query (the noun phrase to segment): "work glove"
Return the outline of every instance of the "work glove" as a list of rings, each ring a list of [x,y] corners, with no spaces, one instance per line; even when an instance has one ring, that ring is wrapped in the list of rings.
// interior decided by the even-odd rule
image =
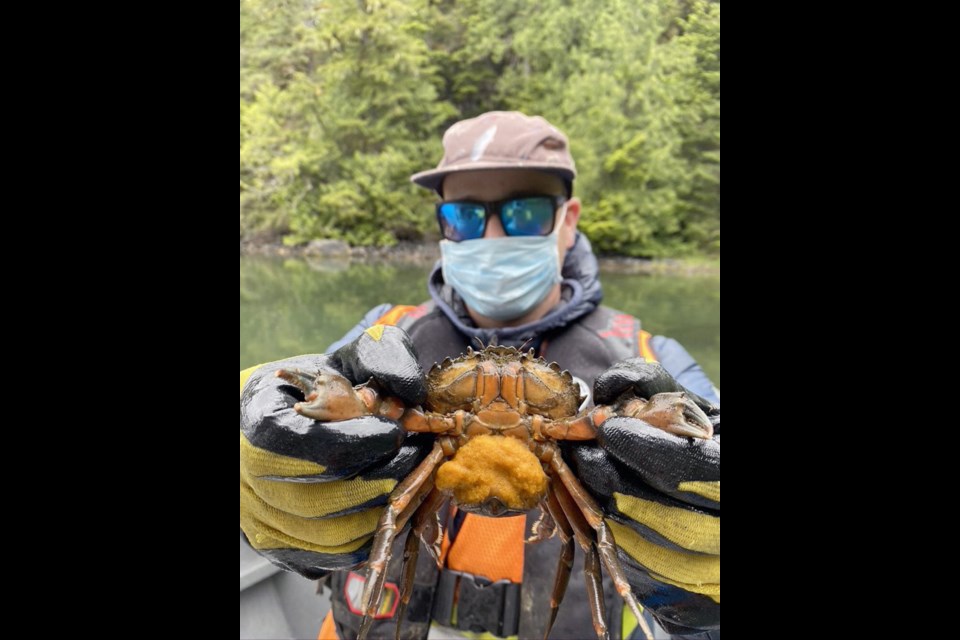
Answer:
[[[674,435],[638,419],[621,417],[610,418],[601,425],[596,443],[567,445],[579,478],[599,501],[615,537],[621,562],[637,599],[649,609],[670,634],[692,634],[720,627],[720,409],[679,385],[661,365],[635,358],[617,364],[596,379],[594,393],[596,404],[612,404],[628,390],[645,399],[662,392],[683,392],[705,413],[713,427],[713,436],[704,439]]]
[[[432,445],[433,436],[409,435],[394,421],[377,414],[338,420],[359,411],[350,386],[375,380],[383,396],[394,396],[408,406],[420,405],[426,397],[423,374],[408,334],[394,327],[375,326],[333,354],[302,356],[241,372],[240,413],[240,526],[252,547],[275,564],[314,580],[333,570],[355,568],[366,560],[378,521],[391,491],[426,456]],[[312,381],[318,371],[330,376],[342,376],[349,380],[321,397],[329,399],[330,411],[317,411],[322,402],[308,400],[293,379]],[[305,417],[294,408],[299,403],[311,407],[307,411],[322,420]],[[285,378],[276,376],[281,369]]]

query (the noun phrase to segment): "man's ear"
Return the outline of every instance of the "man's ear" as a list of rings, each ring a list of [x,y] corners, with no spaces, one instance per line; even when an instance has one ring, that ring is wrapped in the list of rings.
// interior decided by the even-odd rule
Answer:
[[[577,198],[572,198],[566,202],[566,214],[563,223],[564,228],[563,231],[567,235],[566,248],[571,249],[575,243],[576,237],[576,231],[581,213],[581,201]]]

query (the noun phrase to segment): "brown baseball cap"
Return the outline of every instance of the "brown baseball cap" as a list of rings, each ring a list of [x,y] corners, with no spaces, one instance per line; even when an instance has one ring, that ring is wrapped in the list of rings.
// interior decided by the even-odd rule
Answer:
[[[439,192],[444,178],[454,172],[500,169],[530,169],[556,174],[565,180],[569,192],[576,173],[575,165],[570,153],[568,139],[561,131],[539,116],[530,117],[518,112],[493,111],[456,123],[447,130],[443,138],[444,155],[437,168],[417,173],[411,176],[411,181],[419,185]]]

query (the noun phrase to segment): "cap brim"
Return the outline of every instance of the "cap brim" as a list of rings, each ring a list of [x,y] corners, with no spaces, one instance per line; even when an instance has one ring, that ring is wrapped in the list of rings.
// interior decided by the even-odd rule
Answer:
[[[409,180],[422,187],[438,191],[443,179],[450,174],[468,171],[503,170],[533,170],[551,173],[571,182],[576,178],[576,173],[567,168],[553,164],[530,162],[516,162],[512,163],[498,162],[476,162],[463,165],[448,167],[420,172],[411,176]]]

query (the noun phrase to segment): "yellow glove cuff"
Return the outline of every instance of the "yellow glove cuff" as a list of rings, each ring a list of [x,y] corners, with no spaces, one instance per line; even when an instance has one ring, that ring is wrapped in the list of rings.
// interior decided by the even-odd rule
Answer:
[[[613,532],[618,545],[639,564],[648,570],[654,579],[673,585],[690,592],[708,596],[716,602],[720,603],[720,555],[705,555],[697,553],[689,553],[666,548],[648,541],[629,527],[608,519],[607,523]]]
[[[240,435],[240,452],[241,474],[245,473],[252,477],[274,476],[289,477],[299,477],[323,474],[326,468],[315,463],[270,452],[252,445],[241,430]]]
[[[678,491],[692,493],[716,502],[720,504],[720,481],[711,482],[699,481],[694,482],[685,482],[678,485]]]
[[[260,499],[241,476],[240,487],[240,498],[242,506],[240,513],[240,524],[255,549],[292,548],[330,554],[348,553],[357,550],[371,538],[382,512],[382,508],[373,508],[329,520],[319,520],[300,517],[275,508]]]
[[[240,438],[240,474],[242,479],[264,502],[287,513],[308,518],[324,517],[368,502],[379,496],[389,495],[398,482],[393,478],[370,480],[359,478],[349,480],[315,483],[287,482],[263,478],[267,476],[298,477],[318,474],[324,472],[324,467],[305,461],[276,454],[256,447],[241,433]]]
[[[615,502],[618,510],[631,519],[654,531],[682,548],[697,552],[720,555],[720,518],[699,513],[682,508],[668,506],[624,494],[614,493]]]

